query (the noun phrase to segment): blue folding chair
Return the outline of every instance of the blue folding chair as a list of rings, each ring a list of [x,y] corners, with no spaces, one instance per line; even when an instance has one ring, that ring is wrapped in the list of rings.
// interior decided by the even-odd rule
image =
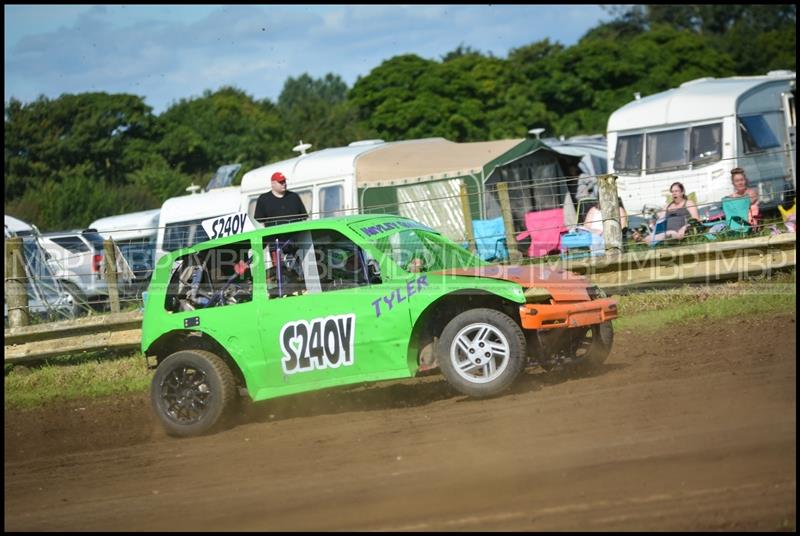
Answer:
[[[506,244],[504,222],[502,216],[496,218],[484,220],[473,220],[473,231],[477,252],[481,259],[488,261],[501,261],[509,258],[508,250]]]
[[[571,232],[561,235],[561,255],[562,259],[573,259],[591,256],[603,255],[605,253],[604,242],[602,235],[595,234],[584,228],[580,227],[576,227]]]

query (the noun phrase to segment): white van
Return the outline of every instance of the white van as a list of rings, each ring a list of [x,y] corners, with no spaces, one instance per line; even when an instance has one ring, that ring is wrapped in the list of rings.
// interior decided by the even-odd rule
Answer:
[[[616,175],[619,194],[629,212],[634,213],[647,207],[663,207],[666,203],[670,185],[675,182],[682,182],[688,194],[694,193],[700,205],[718,202],[732,191],[730,169],[744,167],[751,187],[759,189],[761,212],[769,212],[795,193],[794,153],[794,98],[796,73],[788,71],[773,71],[764,76],[703,78],[683,83],[680,87],[632,101],[610,115],[607,130],[609,169]]]
[[[97,219],[91,223],[89,227],[94,229],[105,239],[112,238],[135,275],[134,287],[143,286],[150,276],[154,267],[154,257],[158,233],[161,208],[124,214]]]
[[[217,188],[204,192],[166,199],[160,210],[156,243],[155,262],[168,252],[191,246],[210,239],[201,225],[203,220],[222,215],[239,212],[241,200],[241,192],[238,186]]]

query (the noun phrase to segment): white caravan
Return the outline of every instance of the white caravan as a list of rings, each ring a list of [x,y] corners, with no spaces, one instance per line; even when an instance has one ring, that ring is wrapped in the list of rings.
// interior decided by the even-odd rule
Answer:
[[[609,172],[616,174],[619,193],[630,213],[665,205],[671,183],[682,182],[688,194],[695,193],[699,205],[717,202],[732,192],[730,169],[744,167],[751,186],[758,189],[762,212],[770,212],[795,193],[794,94],[796,90],[796,73],[788,71],[773,71],[764,76],[743,76],[717,79],[703,78],[683,83],[680,87],[632,101],[614,112],[609,118],[607,131]]]
[[[350,143],[347,147],[328,148],[306,154],[305,150],[311,145],[300,145],[294,149],[303,151],[300,156],[266,165],[249,171],[243,176],[241,184],[242,199],[241,210],[254,218],[255,206],[258,196],[271,190],[271,175],[279,170],[287,179],[287,188],[300,196],[306,209],[312,218],[342,215],[357,211],[356,160],[364,153],[389,145],[380,140],[363,140]]]
[[[144,211],[124,214],[97,219],[91,223],[89,227],[95,229],[105,239],[112,238],[134,273],[136,280],[143,281],[148,280],[154,266],[154,256],[159,227],[160,208]]]
[[[160,210],[156,243],[155,262],[168,252],[191,246],[209,239],[202,225],[203,220],[227,214],[239,212],[241,200],[241,192],[239,186],[217,188],[204,192],[166,199]]]

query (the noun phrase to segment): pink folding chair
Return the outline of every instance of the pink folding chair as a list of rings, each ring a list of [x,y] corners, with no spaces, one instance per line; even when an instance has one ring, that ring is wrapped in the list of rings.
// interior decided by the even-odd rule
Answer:
[[[568,230],[564,225],[564,212],[563,208],[557,208],[539,211],[525,213],[525,223],[526,231],[519,233],[516,238],[518,242],[530,236],[531,242],[528,251],[528,257],[534,257],[543,256],[555,250],[560,253],[560,235]]]

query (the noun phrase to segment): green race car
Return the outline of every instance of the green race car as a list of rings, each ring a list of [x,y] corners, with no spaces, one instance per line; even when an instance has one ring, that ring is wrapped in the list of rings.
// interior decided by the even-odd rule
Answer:
[[[473,397],[493,396],[507,389],[527,365],[539,365],[547,369],[566,362],[589,367],[606,361],[613,339],[611,320],[617,316],[617,303],[579,276],[540,265],[511,266],[491,265],[422,224],[402,217],[360,215],[290,223],[209,241],[163,256],[156,266],[147,295],[142,330],[142,352],[156,363],[151,392],[153,407],[170,435],[185,436],[202,434],[218,427],[235,406],[240,393],[259,401],[296,393],[350,384],[411,377],[437,366],[454,389]]]

